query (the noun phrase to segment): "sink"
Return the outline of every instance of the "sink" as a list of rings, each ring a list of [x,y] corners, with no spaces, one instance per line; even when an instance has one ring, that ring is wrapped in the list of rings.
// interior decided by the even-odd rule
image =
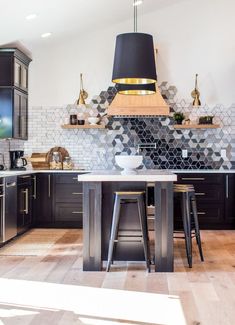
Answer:
[[[122,172],[122,174],[135,174],[137,173],[135,169],[141,165],[143,161],[143,156],[141,155],[129,155],[131,156],[125,155],[116,155],[115,158],[116,164],[120,167],[124,169]]]

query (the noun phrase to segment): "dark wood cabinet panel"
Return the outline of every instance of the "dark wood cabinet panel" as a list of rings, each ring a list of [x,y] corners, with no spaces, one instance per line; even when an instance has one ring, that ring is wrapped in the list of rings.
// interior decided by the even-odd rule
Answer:
[[[220,184],[222,183],[224,179],[224,175],[221,173],[222,174],[210,173],[184,173],[182,174],[177,174],[178,179],[177,182],[190,184],[194,184],[195,187],[197,183],[198,184],[207,184],[205,183],[212,184]]]
[[[30,175],[25,175],[23,176],[18,176],[17,183],[17,204],[18,208],[17,223],[17,234],[20,234],[24,232],[30,228],[32,224],[32,216],[33,212],[32,205],[32,198],[33,200],[32,193],[32,176]]]
[[[74,184],[56,184],[55,189],[54,196],[55,194],[55,202],[82,203],[83,195],[82,190],[82,186]]]
[[[15,90],[14,93],[14,114],[13,121],[14,119],[13,128],[13,137],[17,139],[27,140],[28,136],[28,96],[25,94],[19,91]]]
[[[235,229],[235,174],[226,174],[225,177],[225,189],[226,187],[225,194],[225,222],[231,225],[232,228]]]
[[[73,225],[74,227],[78,227],[78,228],[82,227],[83,211],[82,204],[61,203],[60,203],[57,203],[55,207],[55,222],[63,222],[63,223],[68,225],[69,226]]]
[[[7,177],[5,181],[5,240],[7,241],[13,238],[17,235],[17,205],[14,203],[17,202],[17,179],[16,175],[11,177]]]
[[[53,175],[49,173],[38,174],[37,177],[37,196],[35,206],[36,204],[36,209],[35,224],[38,226],[50,224],[53,222],[52,206],[53,200]]]
[[[63,174],[63,173],[61,174],[56,174],[55,177],[55,183],[58,184],[76,184],[76,185],[81,187],[81,191],[82,189],[82,183],[78,183],[78,174],[74,173]]]
[[[27,140],[28,136],[28,67],[31,60],[27,56],[17,49],[6,49],[0,48],[0,102],[5,104],[0,106],[0,113],[2,122],[0,124],[0,138],[13,138]],[[8,93],[8,97],[6,97],[6,93]]]

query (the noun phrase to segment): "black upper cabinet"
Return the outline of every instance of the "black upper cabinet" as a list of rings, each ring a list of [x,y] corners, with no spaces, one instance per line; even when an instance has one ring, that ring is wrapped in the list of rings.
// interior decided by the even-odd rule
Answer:
[[[17,49],[8,49],[0,48],[0,69],[1,73],[0,78],[0,87],[14,87],[18,89],[27,93],[28,91],[28,67],[31,59],[23,53]]]
[[[0,138],[13,138],[27,140],[28,136],[28,67],[31,59],[17,49],[0,49],[0,104]]]

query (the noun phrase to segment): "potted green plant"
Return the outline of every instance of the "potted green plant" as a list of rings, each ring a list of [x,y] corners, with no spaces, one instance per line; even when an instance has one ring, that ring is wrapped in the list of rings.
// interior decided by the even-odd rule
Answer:
[[[184,114],[180,112],[175,112],[173,116],[173,117],[177,124],[182,124],[182,122],[185,118]]]

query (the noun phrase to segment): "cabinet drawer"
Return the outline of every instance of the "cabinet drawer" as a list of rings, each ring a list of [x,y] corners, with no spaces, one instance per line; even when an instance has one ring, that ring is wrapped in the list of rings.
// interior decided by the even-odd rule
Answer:
[[[79,184],[56,184],[55,189],[55,201],[58,202],[63,202],[68,203],[70,202],[79,203],[81,204],[83,199],[82,186]]]
[[[29,175],[23,175],[17,176],[17,184],[20,185],[29,185],[29,187],[32,183],[32,176],[31,174]]]
[[[212,205],[208,204],[198,203],[197,206],[199,222],[200,225],[206,225],[211,224],[220,223],[223,221],[224,215],[224,205],[222,204],[216,204],[218,205],[210,204]]]
[[[201,184],[196,184],[194,185],[197,202],[211,202],[209,201],[223,202],[224,200],[224,188],[223,184],[217,186],[209,184],[205,183],[207,184],[199,183]]]
[[[222,184],[223,182],[223,174],[217,174],[211,173],[206,174],[202,173],[194,174],[187,173],[189,174],[179,174],[177,175],[178,179],[177,183],[183,183],[192,184],[194,185],[198,183],[203,183],[218,184]]]
[[[66,174],[56,174],[55,179],[55,183],[58,184],[79,184],[82,188],[82,183],[77,181],[77,178],[78,174],[74,173],[70,173]]]
[[[82,209],[82,205],[76,204],[57,203],[56,205],[55,212],[55,221],[61,221],[65,222],[72,221],[82,222],[83,213]]]

